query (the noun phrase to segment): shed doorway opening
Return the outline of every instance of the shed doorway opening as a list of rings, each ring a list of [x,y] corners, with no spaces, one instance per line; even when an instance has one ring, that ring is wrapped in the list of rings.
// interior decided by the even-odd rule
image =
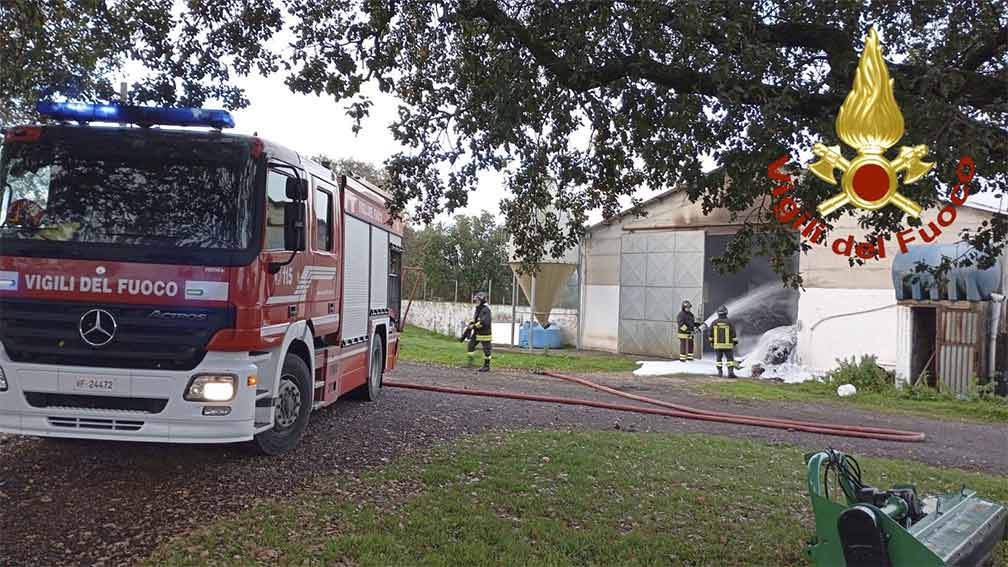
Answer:
[[[772,263],[768,257],[756,254],[754,249],[749,263],[734,273],[722,274],[714,267],[713,259],[724,255],[735,234],[707,234],[704,249],[703,300],[702,313],[697,312],[697,319],[702,321],[715,313],[721,305],[729,308],[728,318],[732,320],[740,339],[735,352],[736,356],[750,352],[764,333],[773,328],[794,324],[797,319],[799,292],[783,287],[780,276],[773,271]],[[760,303],[748,303],[740,312],[732,302],[736,300],[743,300],[753,292],[767,285],[778,287]],[[713,353],[713,348],[705,335],[700,341],[703,353]],[[789,270],[796,271],[799,267],[797,253],[790,260]]]
[[[928,386],[936,387],[938,379],[937,366],[937,307],[911,307],[912,326],[911,373],[909,380],[916,385],[922,377]],[[926,372],[925,376],[921,376],[922,372]]]

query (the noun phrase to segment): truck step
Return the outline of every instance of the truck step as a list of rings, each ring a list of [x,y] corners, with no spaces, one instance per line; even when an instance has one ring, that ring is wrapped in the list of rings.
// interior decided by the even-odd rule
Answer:
[[[325,384],[325,381],[321,380],[316,380],[314,384],[315,385],[315,389],[324,388]]]
[[[326,407],[335,403],[336,399],[333,399],[328,401],[315,401],[313,404],[313,410],[317,410],[321,408]]]
[[[254,427],[256,430],[263,429],[267,427],[272,425],[271,423],[267,422],[254,422]]]
[[[269,390],[263,389],[258,389],[256,392],[256,398],[254,399],[258,400],[268,396],[269,394]]]

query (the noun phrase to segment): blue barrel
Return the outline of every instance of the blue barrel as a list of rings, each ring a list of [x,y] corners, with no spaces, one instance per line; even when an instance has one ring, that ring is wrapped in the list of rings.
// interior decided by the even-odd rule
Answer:
[[[545,329],[536,321],[532,330],[532,348],[548,348],[553,349],[562,348],[564,345],[563,335],[561,329],[550,321]],[[524,348],[528,348],[529,344],[529,322],[525,321],[519,329],[518,338],[518,345]]]

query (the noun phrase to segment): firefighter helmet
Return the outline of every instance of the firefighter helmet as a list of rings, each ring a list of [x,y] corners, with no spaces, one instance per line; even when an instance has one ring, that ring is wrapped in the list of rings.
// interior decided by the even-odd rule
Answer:
[[[473,301],[480,304],[487,303],[488,299],[487,294],[482,291],[473,294]]]
[[[720,306],[717,311],[717,315],[720,317],[727,317],[728,313],[726,306]]]
[[[682,306],[681,306],[683,310],[688,311],[690,310],[692,306],[690,302],[691,301],[685,300],[682,302]]]
[[[28,199],[19,199],[12,202],[8,208],[6,224],[11,225],[15,225],[35,229],[40,227],[42,219],[45,214],[45,210],[36,202]]]

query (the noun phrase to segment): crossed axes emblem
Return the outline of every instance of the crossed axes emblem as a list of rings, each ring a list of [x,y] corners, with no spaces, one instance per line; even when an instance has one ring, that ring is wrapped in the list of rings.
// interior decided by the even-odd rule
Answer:
[[[821,159],[808,167],[818,177],[833,185],[838,184],[834,174],[835,169],[840,170],[843,191],[819,204],[818,211],[824,216],[850,203],[864,209],[875,210],[892,203],[913,217],[918,217],[922,209],[920,205],[897,191],[897,173],[906,172],[903,183],[912,183],[924,176],[935,164],[922,161],[929,151],[925,144],[912,147],[902,146],[896,160],[889,161],[880,153],[860,152],[851,162],[843,156],[839,145],[829,146],[818,143],[813,146],[813,153]]]

